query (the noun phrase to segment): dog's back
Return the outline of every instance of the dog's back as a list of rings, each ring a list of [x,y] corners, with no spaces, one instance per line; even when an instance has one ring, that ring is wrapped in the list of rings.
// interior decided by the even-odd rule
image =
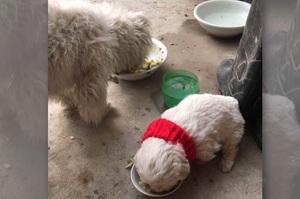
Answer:
[[[238,102],[235,98],[226,96],[209,94],[195,94],[187,97],[180,103],[176,106],[164,112],[161,117],[169,120],[179,125],[183,128],[194,138],[197,149],[197,158],[198,158],[205,162],[210,160],[215,157],[215,153],[219,151],[223,146],[224,144],[237,145],[240,141],[244,132],[244,124],[245,122],[239,110]]]
[[[192,134],[195,134],[201,132],[206,134],[207,133],[218,130],[221,131],[225,131],[222,129],[236,128],[244,125],[244,120],[239,110],[238,102],[235,98],[227,96],[208,94],[195,94],[187,97],[179,104],[175,107],[169,109],[162,114],[162,117],[170,120],[186,128],[186,130]]]

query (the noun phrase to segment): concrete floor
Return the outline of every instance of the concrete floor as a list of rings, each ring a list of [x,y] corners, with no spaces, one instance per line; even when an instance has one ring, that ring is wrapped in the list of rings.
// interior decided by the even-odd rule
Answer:
[[[161,40],[166,46],[168,50],[168,59],[154,75],[144,80],[133,82],[122,81],[118,84],[109,83],[109,100],[114,107],[114,111],[106,118],[100,126],[93,128],[85,126],[76,114],[64,110],[59,104],[49,103],[48,124],[49,142],[48,158],[49,174],[49,198],[56,199],[123,199],[148,198],[137,191],[131,183],[129,170],[125,169],[127,159],[135,153],[139,146],[138,142],[147,126],[150,122],[158,117],[165,109],[160,93],[161,78],[165,71],[175,69],[187,69],[198,75],[200,83],[200,93],[219,93],[215,78],[218,64],[225,58],[234,58],[240,38],[222,40],[208,36],[193,17],[193,9],[200,1],[191,0],[155,1],[143,0],[139,1],[127,0],[121,2],[134,10],[144,10],[152,22],[153,32],[153,37]],[[231,173],[223,175],[217,168],[218,158],[204,166],[193,165],[189,176],[174,194],[166,198],[179,199],[183,198],[196,199],[253,199],[262,198],[262,155],[248,131],[242,141],[235,165]]]

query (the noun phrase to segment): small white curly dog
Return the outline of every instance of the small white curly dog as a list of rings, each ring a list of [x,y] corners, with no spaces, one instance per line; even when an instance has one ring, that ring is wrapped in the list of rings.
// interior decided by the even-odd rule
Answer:
[[[244,120],[239,110],[238,102],[235,98],[227,96],[208,94],[194,94],[187,97],[175,107],[169,109],[164,112],[159,119],[156,120],[149,125],[142,139],[142,143],[134,158],[135,166],[142,182],[148,184],[153,191],[158,192],[168,191],[180,181],[184,180],[188,175],[190,171],[190,162],[194,160],[196,163],[203,164],[213,159],[218,151],[222,150],[222,158],[219,166],[222,172],[229,172],[233,166],[238,149],[238,145],[240,142],[244,133]]]
[[[107,100],[107,93],[108,77],[114,72],[118,73],[134,71],[142,65],[152,45],[151,36],[151,26],[150,22],[142,13],[129,11],[119,5],[106,3],[91,3],[87,1],[74,1],[66,2],[62,1],[58,2],[49,0],[48,9],[48,85],[49,99],[60,103],[68,108],[76,108],[82,118],[86,123],[96,125],[100,123],[109,110]]]

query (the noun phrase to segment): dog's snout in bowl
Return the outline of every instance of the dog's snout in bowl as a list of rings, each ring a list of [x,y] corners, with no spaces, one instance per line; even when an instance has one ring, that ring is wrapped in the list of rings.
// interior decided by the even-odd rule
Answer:
[[[165,190],[161,187],[157,186],[156,188],[155,186],[155,191],[150,188],[150,187],[143,183],[141,181],[140,177],[138,173],[135,165],[133,165],[131,169],[131,173],[130,174],[131,180],[135,188],[140,192],[145,195],[153,197],[158,197],[158,198],[170,195],[176,191],[180,188],[183,182],[184,181],[178,181],[178,183],[170,190]]]

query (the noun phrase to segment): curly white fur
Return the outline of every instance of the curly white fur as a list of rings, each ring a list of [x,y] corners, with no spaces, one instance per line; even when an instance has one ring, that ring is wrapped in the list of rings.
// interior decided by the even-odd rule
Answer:
[[[233,165],[238,150],[238,146],[244,133],[244,120],[239,110],[238,104],[237,100],[232,97],[208,94],[195,94],[187,97],[178,105],[165,111],[160,117],[169,120],[181,126],[186,132],[192,136],[196,146],[196,162],[203,164],[213,159],[218,151],[222,150],[222,158],[220,164],[220,169],[224,172],[229,172]],[[178,181],[183,180],[187,177],[190,171],[190,166],[188,161],[185,156],[185,153],[181,145],[174,145],[158,138],[148,138],[142,144],[135,156],[135,165],[142,181],[150,186],[153,191],[159,192],[166,191],[172,188]]]
[[[104,3],[92,3],[85,1],[76,1],[60,3],[50,1],[48,11],[49,15],[48,20],[48,55],[49,67],[48,65],[49,82],[48,86],[49,92],[49,98],[59,102],[68,107],[74,107],[78,109],[79,113],[86,123],[95,125],[99,124],[107,112],[107,87],[108,77],[114,72],[121,73],[135,70],[143,64],[145,58],[149,51],[152,44],[151,39],[150,21],[141,13],[128,11],[119,5]]]

